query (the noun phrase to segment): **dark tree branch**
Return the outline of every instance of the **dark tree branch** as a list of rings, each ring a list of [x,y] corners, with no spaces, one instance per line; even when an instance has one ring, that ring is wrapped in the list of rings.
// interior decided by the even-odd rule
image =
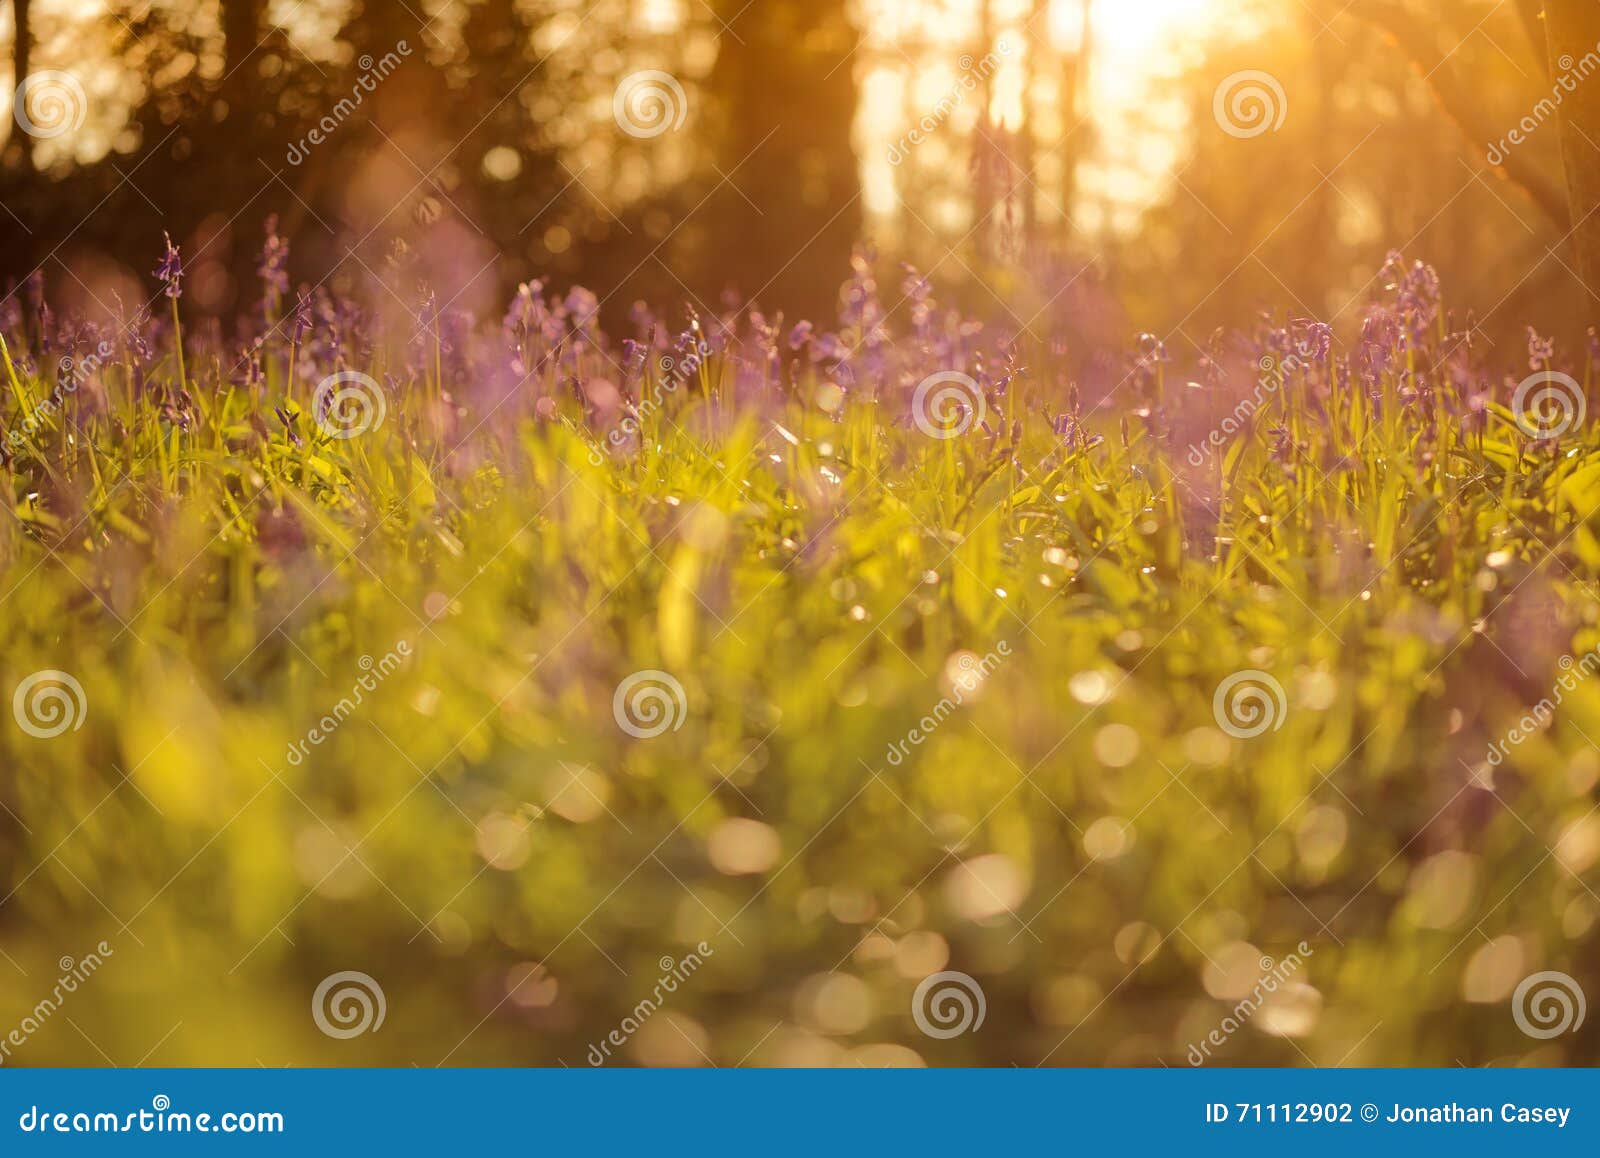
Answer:
[[[15,32],[13,50],[14,85],[20,86],[31,69],[30,63],[33,40],[30,22],[30,0],[13,0],[13,12]],[[32,173],[33,165],[31,143],[24,133],[12,134],[18,143],[17,157],[23,173]]]
[[[1480,112],[1481,100],[1472,82],[1463,80],[1447,62],[1440,62],[1432,24],[1426,23],[1396,4],[1371,2],[1354,5],[1353,9],[1386,35],[1399,49],[1426,80],[1442,112],[1473,147],[1474,152],[1501,135]],[[1571,226],[1568,199],[1560,183],[1518,149],[1504,151],[1500,162],[1487,167],[1522,190],[1563,233]]]
[[[1560,109],[1561,144],[1572,227],[1569,235],[1579,277],[1587,291],[1586,310],[1592,322],[1600,323],[1600,88],[1581,80],[1568,90]],[[1572,62],[1592,59],[1600,42],[1600,5],[1591,0],[1547,0],[1544,11],[1552,73],[1570,68]]]

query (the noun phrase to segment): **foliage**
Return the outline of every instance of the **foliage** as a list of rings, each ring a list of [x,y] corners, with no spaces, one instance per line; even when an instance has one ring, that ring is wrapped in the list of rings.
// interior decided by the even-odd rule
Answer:
[[[942,310],[918,275],[886,299],[861,258],[837,330],[779,329],[758,314],[699,317],[676,335],[648,314],[621,344],[595,331],[593,297],[526,286],[499,329],[467,326],[425,302],[415,333],[321,292],[276,311],[243,349],[178,331],[179,305],[99,325],[32,307],[7,318],[5,519],[0,521],[0,688],[57,668],[83,685],[82,726],[48,740],[0,727],[1,938],[12,966],[0,1029],[26,1014],[57,965],[105,938],[116,955],[16,1057],[26,1063],[574,1063],[628,1017],[665,967],[704,940],[713,952],[617,1055],[653,1064],[1180,1064],[1253,982],[1258,958],[1311,948],[1292,990],[1230,1037],[1217,1059],[1291,1064],[1593,1061],[1594,1031],[1541,1044],[1518,1032],[1504,1002],[1527,971],[1562,968],[1596,994],[1599,686],[1579,682],[1548,724],[1494,766],[1486,747],[1553,686],[1560,657],[1594,647],[1600,435],[1591,424],[1538,441],[1512,423],[1504,382],[1450,325],[1426,270],[1398,264],[1348,349],[1315,325],[1271,325],[1213,344],[1187,384],[1158,342],[1143,341],[1117,393],[1089,407],[1061,371],[1060,354]],[[348,1041],[320,1034],[305,1008],[320,979],[343,969],[370,973],[388,998],[382,1029]],[[924,1035],[910,1014],[914,986],[943,967],[972,974],[988,1002],[983,1026],[946,1041]],[[612,695],[627,675],[669,672],[685,689],[682,726],[642,739],[618,727]],[[912,420],[914,387],[951,369],[978,381],[986,414],[959,438],[931,438]],[[1212,700],[1222,681],[1247,668],[1270,674],[1287,693],[1279,725],[1249,739],[1224,731]],[[360,371],[382,386],[382,424],[344,439],[312,399],[334,371]],[[1266,401],[1196,467],[1187,452],[1263,382]],[[327,728],[323,722],[403,640],[412,654]],[[1005,658],[974,688],[960,674],[1004,644]],[[961,686],[960,707],[930,730],[923,721]]]

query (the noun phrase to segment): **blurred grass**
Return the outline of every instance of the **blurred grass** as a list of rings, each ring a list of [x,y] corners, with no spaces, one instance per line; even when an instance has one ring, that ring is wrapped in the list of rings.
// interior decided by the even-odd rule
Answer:
[[[246,387],[197,386],[180,423],[111,367],[99,411],[46,417],[34,453],[8,463],[0,532],[0,674],[7,692],[35,670],[65,669],[84,686],[83,726],[51,740],[0,727],[1,1035],[51,989],[58,959],[107,941],[115,955],[7,1064],[584,1064],[583,1058],[698,941],[715,951],[618,1055],[647,1064],[1179,1064],[1254,983],[1257,960],[1311,947],[1295,989],[1214,1052],[1220,1062],[1333,1065],[1596,1061],[1595,1027],[1541,1044],[1519,1033],[1505,1003],[1534,968],[1564,969],[1597,995],[1600,689],[1580,682],[1545,729],[1492,768],[1484,751],[1557,677],[1556,657],[1596,645],[1600,432],[1529,442],[1498,412],[1469,434],[1450,407],[1367,399],[1304,370],[1216,469],[1194,470],[1126,411],[1084,416],[1104,441],[1065,440],[1025,407],[1017,445],[981,431],[934,441],[855,393],[836,415],[817,405],[817,380],[760,409],[729,404],[722,361],[646,421],[641,453],[597,456],[584,411],[551,372],[529,403],[459,411],[425,377],[390,390],[385,424],[355,439],[331,440],[302,412],[288,428]],[[351,968],[374,976],[388,999],[382,1030],[344,1042],[320,1034],[307,1007],[321,978]],[[911,1019],[911,990],[941,967],[976,976],[988,1001],[984,1027],[945,1042],[924,1036]],[[645,668],[671,672],[687,693],[681,729],[636,740],[612,718],[617,683]],[[1281,727],[1245,740],[1218,729],[1211,700],[1226,676],[1267,671],[1287,693]],[[885,754],[948,694],[962,654],[989,655],[1002,640],[1011,652],[958,711],[896,765]],[[286,755],[401,640],[413,654],[298,764]],[[9,398],[11,427],[52,387],[23,368]]]

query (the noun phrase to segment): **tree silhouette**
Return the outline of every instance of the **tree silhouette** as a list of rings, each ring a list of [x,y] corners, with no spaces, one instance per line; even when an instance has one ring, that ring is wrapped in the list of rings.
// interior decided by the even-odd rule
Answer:
[[[1567,93],[1560,112],[1562,153],[1568,200],[1568,215],[1572,223],[1572,242],[1579,276],[1588,294],[1584,307],[1591,320],[1600,321],[1600,230],[1600,92],[1590,81],[1580,81]],[[1569,71],[1572,63],[1593,54],[1600,43],[1600,5],[1588,0],[1549,0],[1544,9],[1551,74]]]
[[[20,86],[31,70],[32,33],[30,21],[31,0],[13,0],[14,32],[13,57],[13,78],[15,86]],[[14,132],[7,159],[18,165],[27,175],[33,172],[33,161],[30,143],[24,134]]]
[[[262,0],[225,0],[222,7],[225,61],[224,76],[235,83],[248,79],[247,63],[258,48],[263,7]]]
[[[748,296],[792,304],[794,308],[826,316],[835,304],[835,289],[848,273],[849,256],[861,226],[860,185],[851,132],[858,97],[853,68],[858,32],[850,21],[848,0],[768,0],[752,5],[725,0],[717,5],[718,18],[726,21],[708,88],[711,110],[718,120],[714,149],[714,241],[722,284]]]

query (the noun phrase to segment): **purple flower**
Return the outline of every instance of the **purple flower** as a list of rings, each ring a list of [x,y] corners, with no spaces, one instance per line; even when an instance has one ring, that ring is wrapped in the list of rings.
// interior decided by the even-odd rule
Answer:
[[[836,334],[826,333],[819,336],[813,344],[811,355],[813,361],[838,361],[843,359],[849,354],[849,350]]]
[[[574,286],[568,293],[563,304],[575,328],[580,330],[591,326],[596,320],[600,304],[595,294],[582,287]]]
[[[1171,359],[1165,343],[1152,333],[1140,333],[1137,338],[1138,350],[1138,357],[1141,365],[1150,366],[1169,363]]]
[[[877,254],[869,247],[856,249],[851,260],[852,275],[841,291],[840,320],[844,325],[857,331],[867,345],[875,345],[883,338],[877,327],[883,314],[872,269]]]
[[[1321,362],[1327,359],[1331,350],[1332,327],[1328,324],[1309,319],[1295,319],[1292,324],[1294,352],[1301,358]]]
[[[292,341],[296,346],[300,343],[307,332],[311,331],[313,324],[313,304],[309,295],[303,289],[298,298]]]
[[[1363,322],[1361,341],[1359,353],[1362,365],[1369,375],[1375,377],[1387,368],[1399,345],[1399,328],[1391,311],[1378,305],[1369,311]]]
[[[169,298],[175,300],[181,297],[181,279],[183,275],[180,252],[171,240],[170,235],[164,233],[165,251],[163,258],[154,271],[156,277],[165,284],[165,295]]]
[[[1528,339],[1529,369],[1538,369],[1543,365],[1547,366],[1554,356],[1554,338],[1541,338],[1530,324],[1527,328]]]
[[[242,357],[245,363],[245,369],[246,375],[244,385],[248,388],[254,389],[262,385],[264,381],[264,377],[261,359],[263,340],[257,337],[243,352]]]
[[[1395,303],[1408,330],[1413,337],[1420,338],[1432,323],[1437,315],[1441,293],[1439,279],[1433,268],[1420,261],[1413,262],[1408,268],[1400,251],[1390,251],[1380,274],[1385,288],[1396,292]]]
[[[260,257],[257,272],[270,296],[280,298],[288,294],[289,284],[286,268],[289,255],[289,246],[287,240],[277,234],[278,216],[274,214],[268,217],[265,226],[266,237]]]

